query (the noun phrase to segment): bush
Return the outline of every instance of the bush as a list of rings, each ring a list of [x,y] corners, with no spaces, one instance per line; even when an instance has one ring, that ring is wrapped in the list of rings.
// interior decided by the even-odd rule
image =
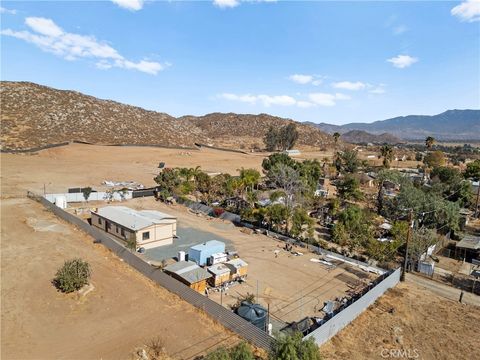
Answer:
[[[55,277],[53,281],[56,287],[63,292],[68,293],[78,290],[85,285],[88,284],[91,273],[90,266],[87,262],[80,259],[74,259],[65,262],[63,266],[58,270]]]
[[[296,333],[291,336],[287,336],[278,338],[274,345],[269,358],[272,360],[321,360],[321,358],[318,347],[312,337],[307,340],[303,340],[303,335],[300,333]]]
[[[244,342],[242,342],[232,348],[228,349],[224,347],[221,347],[208,354],[205,358],[207,360],[254,360],[255,358],[249,345]]]

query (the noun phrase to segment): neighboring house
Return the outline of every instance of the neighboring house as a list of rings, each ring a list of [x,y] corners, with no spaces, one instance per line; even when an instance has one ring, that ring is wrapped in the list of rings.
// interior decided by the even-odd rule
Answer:
[[[200,293],[205,293],[207,282],[212,276],[210,273],[193,262],[189,261],[179,261],[179,262],[166,266],[163,270],[168,274],[174,278]]]
[[[232,209],[237,211],[250,207],[250,204],[245,200],[239,197],[233,197],[224,200],[223,205],[226,209]]]
[[[296,149],[292,149],[290,150],[286,150],[282,153],[284,153],[290,156],[297,156],[301,154],[302,153],[298,150]]]
[[[124,206],[110,206],[101,208],[91,214],[91,224],[122,240],[127,241],[135,240],[136,244],[136,249],[143,248],[148,249],[160,246],[169,245],[173,243],[173,238],[176,237],[177,223],[176,217],[154,210],[142,210],[138,211]]]
[[[374,178],[365,173],[358,173],[360,174],[356,174],[355,176],[359,182],[361,186],[370,187],[368,188],[374,187]]]
[[[225,253],[225,243],[217,240],[211,240],[201,244],[193,246],[189,249],[188,255],[189,255],[188,259],[196,263],[201,266],[207,265],[207,263],[212,255],[220,253]]]

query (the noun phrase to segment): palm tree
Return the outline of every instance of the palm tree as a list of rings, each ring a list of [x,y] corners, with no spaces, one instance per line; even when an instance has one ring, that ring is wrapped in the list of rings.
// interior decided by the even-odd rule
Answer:
[[[425,143],[428,149],[431,149],[435,142],[435,138],[431,137],[433,136],[428,136],[425,141]]]
[[[335,144],[336,146],[341,135],[339,134],[341,133],[336,132],[333,134],[334,142],[335,140]]]
[[[380,151],[383,158],[383,165],[385,168],[389,168],[390,167],[390,163],[393,159],[393,149],[391,145],[386,144],[381,147]]]

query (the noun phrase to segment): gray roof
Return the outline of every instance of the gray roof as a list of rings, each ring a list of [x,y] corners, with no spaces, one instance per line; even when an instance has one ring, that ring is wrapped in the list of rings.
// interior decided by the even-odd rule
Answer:
[[[221,275],[226,273],[230,273],[230,269],[226,266],[224,264],[220,263],[221,264],[216,264],[209,267],[207,269],[209,272],[215,275]]]
[[[466,235],[463,239],[456,244],[456,247],[462,248],[475,250],[479,250],[480,248],[480,237],[478,236],[470,235]]]
[[[168,272],[173,273],[185,280],[191,284],[210,278],[212,276],[209,272],[204,269],[200,267],[195,263],[190,261],[182,261],[169,265],[163,269]]]
[[[210,240],[206,242],[201,244],[196,245],[191,247],[191,249],[199,251],[203,251],[210,248],[215,247],[221,247],[225,248],[225,243],[222,242],[217,240]]]
[[[138,230],[157,224],[170,224],[176,221],[176,217],[154,210],[136,210],[123,206],[109,206],[98,209],[96,213],[100,216],[134,231]]]
[[[244,267],[248,265],[246,262],[239,258],[237,258],[226,262],[225,264],[227,265],[231,265],[237,269],[241,267]]]

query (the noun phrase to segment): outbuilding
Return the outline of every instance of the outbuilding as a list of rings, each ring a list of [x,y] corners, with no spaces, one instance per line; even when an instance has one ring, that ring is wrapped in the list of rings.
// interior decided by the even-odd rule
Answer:
[[[207,265],[207,259],[211,257],[214,254],[221,253],[225,253],[225,243],[217,240],[211,240],[201,244],[195,245],[190,248],[188,253],[189,257],[188,259],[196,263],[201,266]]]
[[[107,206],[91,212],[91,224],[120,239],[127,242],[134,242],[136,249],[143,248],[148,249],[172,244],[175,236],[176,238],[177,222],[176,217],[154,210],[136,210],[123,206]]]
[[[220,286],[226,282],[230,281],[230,269],[225,265],[221,263],[219,264],[213,265],[207,268],[208,272],[212,274],[213,276],[209,280],[210,284],[215,287]]]
[[[247,277],[248,269],[248,264],[240,258],[236,258],[231,260],[224,263],[230,270],[230,276],[231,280],[244,279]]]
[[[200,293],[204,293],[206,288],[207,280],[213,276],[209,272],[204,269],[200,267],[195,263],[190,261],[180,261],[173,264],[167,266],[163,269],[166,273],[193,289]]]

